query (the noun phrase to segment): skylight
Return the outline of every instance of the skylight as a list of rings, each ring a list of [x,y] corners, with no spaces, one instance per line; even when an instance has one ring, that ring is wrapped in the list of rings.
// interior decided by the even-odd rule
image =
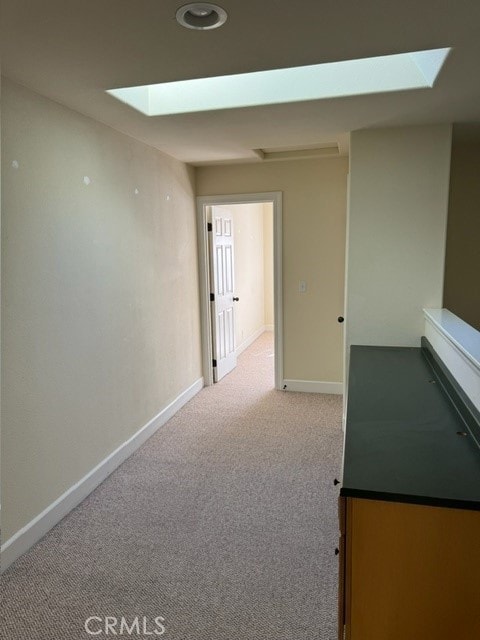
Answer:
[[[321,64],[232,75],[187,80],[157,84],[108,90],[109,94],[148,116],[156,116],[286,103],[380,93],[432,87],[449,53],[450,47],[432,50]]]

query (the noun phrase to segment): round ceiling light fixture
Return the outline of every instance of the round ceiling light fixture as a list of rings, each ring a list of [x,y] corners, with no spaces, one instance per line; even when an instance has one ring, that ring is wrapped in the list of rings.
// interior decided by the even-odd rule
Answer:
[[[176,18],[180,25],[190,29],[205,30],[218,28],[226,22],[227,18],[227,14],[224,9],[216,5],[208,3],[190,3],[179,8],[176,13]]]

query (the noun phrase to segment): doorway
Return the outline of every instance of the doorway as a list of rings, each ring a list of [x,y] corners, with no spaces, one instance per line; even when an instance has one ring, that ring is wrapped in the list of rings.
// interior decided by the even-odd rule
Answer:
[[[229,325],[221,320],[224,309],[232,309],[231,305],[226,305],[221,300],[217,317],[215,289],[222,295],[222,288],[218,289],[217,284],[223,278],[214,262],[216,251],[222,262],[222,250],[220,246],[225,244],[225,238],[221,238],[223,228],[230,229],[232,216],[229,212],[237,205],[271,205],[273,221],[273,315],[275,388],[281,389],[283,385],[283,338],[282,313],[282,192],[269,192],[267,193],[241,194],[218,196],[205,196],[197,198],[197,217],[199,250],[202,335],[202,353],[204,384],[208,386],[214,383],[214,379],[217,374],[216,365],[216,334],[225,330]],[[249,339],[254,339],[254,335],[242,336],[240,332],[235,339],[235,348],[240,351],[249,344]],[[233,298],[239,298],[234,290],[227,293],[235,305]],[[272,329],[269,321],[262,329]],[[229,366],[233,365],[231,357]],[[218,215],[211,215],[216,211]]]

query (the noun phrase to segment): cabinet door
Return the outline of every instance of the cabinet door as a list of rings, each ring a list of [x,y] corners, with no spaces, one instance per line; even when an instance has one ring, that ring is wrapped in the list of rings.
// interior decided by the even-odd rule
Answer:
[[[346,499],[339,496],[338,503],[339,531],[339,544],[338,548],[339,552],[339,575],[338,598],[338,640],[344,640],[345,612],[345,559],[346,549],[345,545],[346,539]]]
[[[480,564],[480,512],[464,510],[349,498],[347,514],[347,588],[346,637],[352,640],[470,640],[480,637],[480,600],[479,596]]]

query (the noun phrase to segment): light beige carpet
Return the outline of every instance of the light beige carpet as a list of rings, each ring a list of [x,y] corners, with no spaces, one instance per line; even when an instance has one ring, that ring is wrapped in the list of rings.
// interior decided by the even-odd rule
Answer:
[[[333,483],[341,464],[341,400],[339,396],[281,392],[273,389],[272,334],[264,334],[240,357],[238,367],[219,384],[203,390],[76,509],[1,577],[0,637],[10,640],[57,640],[113,637],[112,632],[90,636],[83,627],[89,616],[125,618],[131,624],[137,615],[148,633],[123,636],[175,640],[330,640],[336,639],[337,540],[336,493]],[[163,616],[165,632],[162,636],[153,635],[153,618]],[[100,631],[100,621],[94,620],[89,629]]]

